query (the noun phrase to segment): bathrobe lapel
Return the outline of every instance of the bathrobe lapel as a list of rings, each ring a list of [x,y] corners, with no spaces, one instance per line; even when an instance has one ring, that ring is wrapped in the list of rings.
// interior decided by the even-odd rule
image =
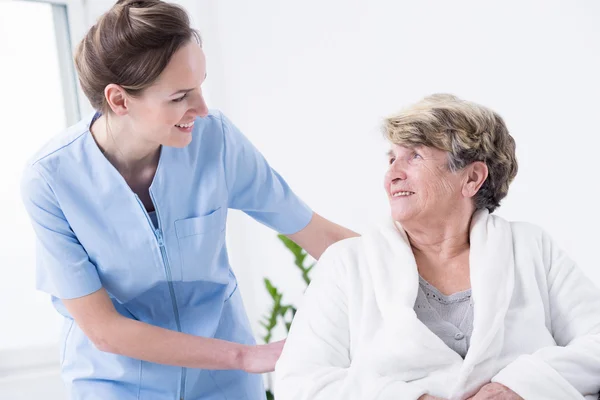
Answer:
[[[388,348],[389,354],[380,368],[388,368],[387,373],[401,374],[406,380],[415,379],[437,371],[441,379],[449,379],[449,397],[454,397],[460,389],[461,393],[474,391],[491,379],[494,369],[494,361],[500,354],[503,346],[504,320],[511,300],[514,284],[514,263],[513,240],[510,224],[505,220],[489,214],[487,210],[480,210],[473,216],[470,234],[470,269],[474,310],[474,324],[470,347],[464,360],[424,325],[418,319],[413,309],[418,291],[418,273],[416,263],[405,231],[400,225],[390,221],[372,234],[364,236],[365,252],[375,292],[376,302],[383,320],[382,340],[389,344],[408,340],[412,347]],[[450,373],[446,378],[439,372],[445,369]],[[457,380],[456,368],[460,369]]]

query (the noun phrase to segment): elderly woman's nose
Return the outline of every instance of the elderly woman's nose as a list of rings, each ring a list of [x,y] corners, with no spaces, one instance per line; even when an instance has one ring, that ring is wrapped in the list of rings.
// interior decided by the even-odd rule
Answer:
[[[405,165],[401,160],[397,159],[392,163],[390,165],[388,171],[388,173],[392,174],[395,176],[400,175],[404,176],[405,174]]]
[[[398,183],[398,182],[406,179],[406,174],[403,172],[390,169],[388,171],[386,175],[386,179],[384,179],[388,182],[388,186],[390,184]]]

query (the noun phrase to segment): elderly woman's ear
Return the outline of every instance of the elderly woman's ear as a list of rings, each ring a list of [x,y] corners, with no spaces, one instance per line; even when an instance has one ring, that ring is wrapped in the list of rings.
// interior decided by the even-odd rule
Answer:
[[[488,177],[488,168],[485,163],[480,161],[476,161],[466,167],[466,180],[464,185],[462,191],[463,196],[471,198],[475,196]]]

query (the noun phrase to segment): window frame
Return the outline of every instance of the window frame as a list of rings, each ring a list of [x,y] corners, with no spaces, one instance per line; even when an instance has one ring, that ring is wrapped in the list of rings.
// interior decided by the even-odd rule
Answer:
[[[91,112],[92,108],[79,86],[77,74],[75,70],[73,58],[77,45],[86,33],[88,24],[85,11],[85,0],[17,0],[39,3],[44,3],[52,5],[52,10],[59,65],[64,102],[64,107],[67,126],[75,124],[85,115]]]

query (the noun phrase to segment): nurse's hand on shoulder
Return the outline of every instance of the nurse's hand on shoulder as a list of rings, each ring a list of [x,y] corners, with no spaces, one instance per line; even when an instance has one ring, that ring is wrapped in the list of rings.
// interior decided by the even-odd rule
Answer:
[[[483,386],[479,391],[479,392],[472,397],[467,400],[523,400],[523,398],[507,387],[499,383],[492,382]]]
[[[280,356],[286,340],[263,345],[248,346],[243,353],[242,358],[242,367],[244,371],[251,373],[265,373],[274,371],[276,363]]]

